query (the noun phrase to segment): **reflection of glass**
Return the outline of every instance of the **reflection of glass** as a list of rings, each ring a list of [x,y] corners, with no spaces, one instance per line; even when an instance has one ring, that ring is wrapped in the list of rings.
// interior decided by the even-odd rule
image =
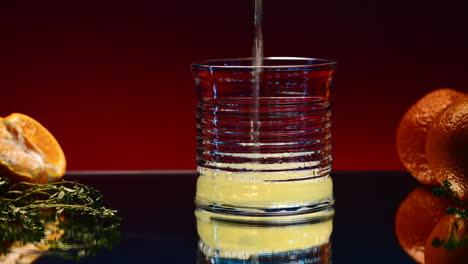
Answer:
[[[47,215],[43,219],[46,224],[44,230],[35,230],[25,229],[18,225],[6,224],[0,224],[0,263],[5,264],[25,264],[34,262],[35,260],[44,255],[69,259],[79,259],[90,255],[94,255],[106,248],[110,248],[120,239],[120,234],[114,225],[105,224],[89,219],[83,219],[63,218],[59,221],[47,221]]]
[[[332,230],[332,223],[333,211],[330,209],[314,214],[312,218],[299,215],[289,216],[261,217],[231,216],[221,215],[203,210],[197,208],[196,213],[198,233],[200,237],[198,263],[314,263],[319,264],[331,263],[331,254],[330,237]]]
[[[196,82],[199,102],[197,115],[198,125],[198,170],[200,174],[197,185],[196,203],[198,207],[221,213],[244,215],[287,215],[325,210],[333,203],[332,182],[330,177],[331,161],[331,122],[329,94],[335,63],[329,60],[300,58],[266,58],[261,66],[253,66],[250,59],[207,61],[193,64],[192,67]],[[254,72],[259,74],[259,78],[252,78]]]

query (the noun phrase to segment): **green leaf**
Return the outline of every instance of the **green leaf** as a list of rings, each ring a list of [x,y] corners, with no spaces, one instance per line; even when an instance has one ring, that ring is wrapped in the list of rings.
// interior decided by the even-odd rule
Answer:
[[[436,187],[432,190],[434,196],[439,197],[449,196],[457,205],[457,209],[456,207],[448,207],[445,212],[448,215],[454,215],[456,220],[452,225],[450,230],[450,234],[446,241],[437,238],[432,241],[432,245],[435,247],[440,247],[441,245],[445,248],[449,250],[453,250],[459,248],[463,246],[468,246],[468,238],[466,235],[463,239],[456,235],[459,228],[458,221],[463,221],[468,218],[468,204],[464,201],[460,200],[454,191],[451,190],[451,183],[445,179],[442,186]],[[465,230],[465,234],[468,233],[468,230]]]
[[[436,238],[433,239],[432,244],[433,247],[437,248],[443,245],[444,243],[443,241],[436,237]]]
[[[437,197],[441,197],[445,195],[445,191],[440,189],[440,187],[435,187],[432,191],[433,195]]]
[[[445,213],[448,215],[453,215],[457,213],[458,211],[458,209],[456,208],[450,207],[446,209]]]

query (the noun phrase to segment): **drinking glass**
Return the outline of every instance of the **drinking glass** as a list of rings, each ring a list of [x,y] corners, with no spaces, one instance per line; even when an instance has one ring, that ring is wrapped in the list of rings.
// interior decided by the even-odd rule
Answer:
[[[251,216],[280,216],[312,213],[330,209],[333,203],[332,180],[330,176],[332,155],[331,138],[330,88],[335,70],[335,62],[331,60],[310,58],[284,57],[265,58],[262,66],[252,66],[252,59],[228,59],[200,61],[191,65],[196,84],[198,100],[197,113],[197,161],[199,175],[195,201],[198,208],[220,214]]]

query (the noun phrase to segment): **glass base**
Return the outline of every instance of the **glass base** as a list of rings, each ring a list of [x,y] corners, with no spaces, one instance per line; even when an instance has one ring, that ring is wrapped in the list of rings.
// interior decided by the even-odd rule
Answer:
[[[328,211],[333,208],[334,200],[333,198],[327,198],[327,199],[313,203],[306,203],[295,205],[287,205],[272,207],[244,207],[225,205],[221,205],[205,203],[201,201],[195,200],[196,207],[203,210],[214,213],[222,215],[222,214],[242,216],[261,216],[265,217],[272,216],[288,216],[301,215],[307,218],[308,216],[324,211]]]
[[[267,253],[250,255],[251,254],[245,255],[245,258],[239,258],[233,257],[233,258],[217,256],[216,251],[211,248],[200,241],[199,244],[199,248],[197,256],[197,264],[251,264],[270,264],[274,263],[293,264],[331,264],[332,262],[331,258],[332,254],[330,242],[328,243],[306,249],[286,251],[286,252]]]

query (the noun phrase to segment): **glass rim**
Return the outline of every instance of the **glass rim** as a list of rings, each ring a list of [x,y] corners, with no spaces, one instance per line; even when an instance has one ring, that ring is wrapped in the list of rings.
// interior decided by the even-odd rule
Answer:
[[[222,70],[230,69],[249,70],[257,69],[272,70],[288,70],[314,68],[331,67],[335,67],[336,61],[329,59],[316,58],[302,57],[267,57],[263,58],[264,62],[267,61],[273,61],[292,62],[282,65],[265,65],[257,66],[249,64],[250,65],[225,65],[228,63],[239,63],[246,62],[254,60],[250,57],[251,58],[237,58],[215,59],[211,59],[193,62],[191,66],[193,70],[204,70],[202,69],[215,70],[217,69]]]

